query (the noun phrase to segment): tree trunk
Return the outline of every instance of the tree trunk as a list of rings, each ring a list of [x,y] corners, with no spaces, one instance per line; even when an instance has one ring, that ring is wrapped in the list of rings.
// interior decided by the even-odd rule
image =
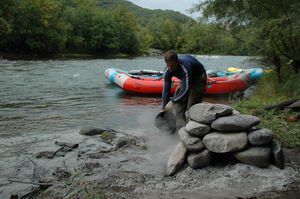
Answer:
[[[275,55],[274,54],[273,59],[272,61],[275,67],[277,73],[278,81],[281,82],[281,77],[280,73],[281,69],[281,62],[279,57],[277,56],[279,55]]]
[[[300,70],[300,61],[296,59],[294,61],[293,59],[292,65],[295,72],[298,73]]]

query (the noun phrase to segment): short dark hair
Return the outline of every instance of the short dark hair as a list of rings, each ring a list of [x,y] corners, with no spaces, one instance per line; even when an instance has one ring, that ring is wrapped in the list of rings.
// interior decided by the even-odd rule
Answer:
[[[165,62],[178,62],[178,57],[177,53],[173,50],[169,50],[171,51],[167,51],[164,56],[165,58]]]

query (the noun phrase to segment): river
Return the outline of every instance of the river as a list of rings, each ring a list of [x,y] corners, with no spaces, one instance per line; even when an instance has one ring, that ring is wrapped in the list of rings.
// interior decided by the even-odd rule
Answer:
[[[154,115],[159,111],[161,100],[159,97],[154,97],[136,96],[124,93],[120,88],[107,81],[104,76],[104,72],[107,68],[114,67],[127,70],[136,69],[144,69],[163,70],[165,66],[162,57],[138,57],[129,59],[105,59],[83,60],[58,60],[36,61],[3,61],[0,65],[0,136],[20,136],[26,134],[38,134],[59,133],[67,130],[80,128],[84,126],[98,126],[119,129],[129,129],[136,128],[139,124],[136,122],[142,113],[147,112],[148,115]],[[256,63],[249,61],[249,57],[235,56],[197,56],[207,69],[223,70],[230,66],[236,66],[246,68],[256,66]]]

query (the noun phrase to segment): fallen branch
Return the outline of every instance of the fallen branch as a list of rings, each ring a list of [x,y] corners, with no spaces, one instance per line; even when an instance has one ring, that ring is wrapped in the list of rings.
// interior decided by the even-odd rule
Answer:
[[[293,99],[285,101],[281,103],[275,105],[264,107],[263,109],[268,111],[273,109],[278,110],[282,110],[288,106],[299,100],[300,100],[300,98],[296,98],[298,99]]]

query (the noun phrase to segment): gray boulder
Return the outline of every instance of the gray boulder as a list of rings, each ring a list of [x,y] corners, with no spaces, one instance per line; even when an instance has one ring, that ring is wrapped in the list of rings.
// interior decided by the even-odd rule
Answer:
[[[202,137],[206,135],[210,130],[211,128],[207,125],[203,124],[193,121],[189,121],[186,126],[186,130],[190,135],[198,137]]]
[[[196,104],[191,107],[188,112],[188,115],[190,119],[198,122],[206,124],[210,124],[218,117],[231,114],[233,110],[230,106],[221,104],[216,104],[202,103],[198,103],[200,104]]]
[[[204,146],[200,138],[192,136],[188,133],[187,132],[185,127],[182,127],[179,131],[178,133],[181,140],[185,147],[190,151],[198,151],[202,150]]]
[[[260,122],[260,118],[250,115],[231,115],[233,116],[228,116],[219,118],[212,123],[211,128],[215,129],[219,131],[244,131],[252,127],[257,125]]]
[[[79,133],[79,134],[89,136],[99,135],[106,131],[105,129],[90,127],[85,127],[87,128],[82,128]]]
[[[173,175],[184,166],[185,162],[186,162],[187,150],[181,141],[175,147],[169,158],[167,165],[166,172],[167,175],[169,176]]]
[[[271,147],[272,151],[272,154],[271,159],[275,166],[281,169],[285,168],[284,167],[284,155],[283,150],[279,141],[274,139],[273,138]]]
[[[202,168],[209,165],[211,162],[212,158],[212,154],[209,150],[205,149],[203,151],[199,152],[194,152],[189,154],[187,158],[187,162],[190,167],[194,169],[197,169]]]
[[[248,138],[249,142],[253,145],[261,146],[262,145],[267,145],[272,142],[273,136],[273,132],[271,130],[264,128],[265,129],[260,129],[253,131],[248,134]]]
[[[248,141],[246,132],[232,133],[213,132],[208,134],[203,138],[203,143],[207,149],[211,151],[211,152],[220,153],[233,152],[238,151],[245,148],[247,145]]]
[[[238,152],[237,152],[234,154],[235,158],[242,162],[260,167],[262,167],[263,168],[268,166],[269,164],[270,157],[271,153],[271,149],[268,147],[252,147],[244,151]]]

